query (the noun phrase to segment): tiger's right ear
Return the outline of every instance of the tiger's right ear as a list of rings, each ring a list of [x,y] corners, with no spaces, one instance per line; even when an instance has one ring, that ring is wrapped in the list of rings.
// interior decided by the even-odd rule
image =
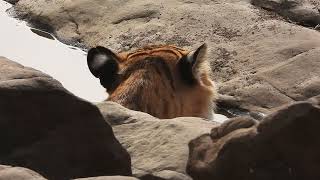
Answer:
[[[179,63],[180,71],[182,79],[186,81],[187,83],[192,84],[200,80],[200,75],[204,72],[200,72],[206,69],[203,67],[206,62],[206,60],[205,56],[207,52],[207,45],[205,44],[203,44],[194,51],[188,52],[190,53],[180,59]]]
[[[87,63],[90,71],[95,77],[99,78],[101,83],[104,87],[108,89],[116,79],[117,78],[117,74],[119,70],[118,59],[116,55],[110,50],[106,48],[101,46],[96,46],[98,47],[92,48],[88,51],[87,58]]]

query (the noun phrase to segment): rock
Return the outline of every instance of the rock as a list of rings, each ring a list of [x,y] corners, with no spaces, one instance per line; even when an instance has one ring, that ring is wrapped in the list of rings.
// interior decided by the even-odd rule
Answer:
[[[141,170],[138,174],[136,170],[136,172],[135,176],[141,180],[192,180],[189,176],[182,173],[180,173],[173,171],[168,170],[164,170],[162,171],[153,173],[141,172]]]
[[[156,172],[154,175],[158,177],[162,178],[166,180],[192,180],[191,178],[181,173],[176,172],[168,170],[163,170],[165,171]]]
[[[320,14],[318,8],[320,8],[320,3],[312,0],[251,0],[251,3],[256,6],[269,10],[273,11],[285,17],[302,25],[310,27],[314,27],[320,23]]]
[[[139,180],[133,177],[117,176],[102,176],[100,177],[94,177],[86,178],[74,179],[77,180]]]
[[[36,171],[48,179],[60,179],[60,180],[73,178],[106,175],[131,175],[131,168],[130,157],[128,153],[120,144],[114,135],[111,127],[103,118],[97,107],[87,102],[76,97],[64,89],[61,84],[47,75],[38,71],[20,65],[5,58],[1,57],[0,60],[0,139],[1,143],[0,156],[0,164],[5,164],[30,168]]]
[[[214,119],[212,119],[216,122],[223,123],[223,122],[228,120],[229,118],[226,116],[222,114],[214,114]]]
[[[211,130],[211,134],[210,135],[212,139],[218,139],[225,136],[230,133],[238,129],[249,128],[256,125],[257,123],[255,120],[250,117],[244,116],[243,117],[239,117],[230,119],[219,126],[216,127]]]
[[[319,32],[287,21],[284,17],[289,17],[293,20],[304,24],[317,25],[319,18],[316,7],[320,9],[318,0],[251,0],[217,0],[213,1],[207,0],[196,1],[192,0],[164,0],[154,1],[150,0],[116,1],[84,0],[70,1],[24,0],[18,2],[15,6],[16,13],[21,17],[52,31],[59,38],[67,42],[79,41],[89,47],[102,45],[117,51],[137,48],[149,44],[173,44],[190,49],[197,47],[200,43],[206,41],[210,51],[209,56],[213,73],[213,78],[219,85],[219,93],[234,96],[240,103],[238,108],[247,110],[256,114],[263,113],[267,114],[277,107],[300,100],[305,100],[320,93],[319,82],[320,67],[319,62],[320,36]],[[267,11],[256,6],[271,10]]]
[[[20,167],[15,167],[0,165],[0,180],[47,180],[44,178],[39,174],[29,169],[24,168]]]
[[[55,40],[54,36],[51,35],[51,34],[44,31],[33,28],[30,28],[31,31],[36,34],[40,36],[51,40]]]
[[[158,179],[160,178],[168,180],[172,180],[179,179],[179,177],[185,177],[187,178],[185,170],[188,157],[188,149],[187,145],[190,140],[195,138],[204,133],[209,133],[211,128],[217,126],[217,123],[206,121],[199,118],[186,117],[164,120],[166,119],[161,120],[144,113],[128,110],[113,102],[104,102],[97,105],[105,118],[112,124],[115,135],[122,145],[127,149],[131,156],[133,172],[134,176],[145,180]],[[115,117],[118,117],[118,121]]]
[[[20,0],[4,0],[7,2],[11,4],[15,4]]]
[[[265,118],[260,123],[255,124],[248,118],[241,118],[234,120],[237,122],[228,121],[212,130],[211,134],[205,134],[193,140],[189,144],[190,154],[187,169],[188,174],[195,180],[230,179],[263,180],[271,179],[276,180],[289,180],[304,179],[315,180],[320,178],[320,174],[318,170],[320,167],[319,159],[320,141],[318,137],[318,128],[320,125],[320,95],[307,101],[297,102],[283,107]]]

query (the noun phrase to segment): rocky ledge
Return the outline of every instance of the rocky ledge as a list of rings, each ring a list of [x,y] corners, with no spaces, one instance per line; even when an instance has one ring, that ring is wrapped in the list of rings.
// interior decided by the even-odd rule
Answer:
[[[102,45],[117,51],[135,48],[150,44],[173,44],[183,47],[193,49],[203,42],[207,42],[210,52],[209,57],[213,71],[213,79],[218,83],[221,94],[234,96],[234,100],[226,106],[230,107],[235,106],[249,112],[268,114],[278,107],[290,103],[307,99],[316,95],[320,94],[320,63],[319,59],[320,53],[320,33],[314,27],[320,24],[319,2],[315,0],[205,0],[198,1],[192,0],[158,0],[111,1],[89,0],[66,1],[54,0],[50,1],[44,0],[20,0],[14,6],[15,11],[18,16],[31,22],[36,25],[51,31],[60,39],[66,42],[79,42],[88,47]],[[226,103],[221,103],[221,109],[225,108]]]
[[[49,179],[58,179],[60,180],[81,177],[86,177],[102,175],[132,175],[130,156],[115,137],[111,126],[105,121],[98,108],[90,103],[82,100],[76,97],[64,89],[61,84],[47,75],[38,71],[25,67],[2,57],[0,59],[0,139],[1,143],[0,156],[0,164],[14,166],[19,166],[32,169]]]
[[[205,134],[193,140],[189,144],[190,152],[187,171],[191,176],[195,180],[230,179],[263,180],[271,179],[274,180],[299,180],[306,179],[313,180],[320,179],[320,173],[318,170],[320,167],[319,157],[320,143],[317,133],[320,126],[320,95],[305,101],[298,102],[288,105],[282,107],[274,113],[266,117],[259,123],[248,117],[244,117],[232,119],[213,129],[210,134]]]

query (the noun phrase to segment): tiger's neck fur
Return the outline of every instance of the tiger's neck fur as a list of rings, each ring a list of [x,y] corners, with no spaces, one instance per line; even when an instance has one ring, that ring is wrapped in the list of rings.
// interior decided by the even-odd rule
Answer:
[[[215,96],[214,91],[209,85],[206,89],[202,86],[191,87],[181,84],[177,84],[176,74],[172,74],[166,65],[162,63],[163,61],[155,59],[150,59],[149,62],[144,60],[145,64],[137,66],[133,73],[130,73],[130,76],[111,93],[108,100],[116,102],[128,108],[133,110],[145,112],[159,118],[170,118],[187,116],[204,117],[210,119],[212,118],[213,102]],[[209,77],[203,77],[207,83],[212,83]],[[200,98],[204,96],[208,97],[206,99]]]

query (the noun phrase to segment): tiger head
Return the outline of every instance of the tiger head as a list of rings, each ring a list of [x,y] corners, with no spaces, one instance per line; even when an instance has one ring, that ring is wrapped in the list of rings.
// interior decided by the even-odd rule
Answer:
[[[101,86],[104,86],[109,94],[108,100],[116,102],[130,109],[145,112],[162,119],[186,116],[192,116],[205,118],[209,119],[213,118],[213,110],[217,94],[214,83],[210,78],[210,68],[205,58],[207,47],[205,43],[194,51],[189,51],[173,46],[151,46],[131,52],[126,52],[116,53],[106,48],[100,46],[90,49],[87,56],[88,67],[93,75],[100,79]]]

